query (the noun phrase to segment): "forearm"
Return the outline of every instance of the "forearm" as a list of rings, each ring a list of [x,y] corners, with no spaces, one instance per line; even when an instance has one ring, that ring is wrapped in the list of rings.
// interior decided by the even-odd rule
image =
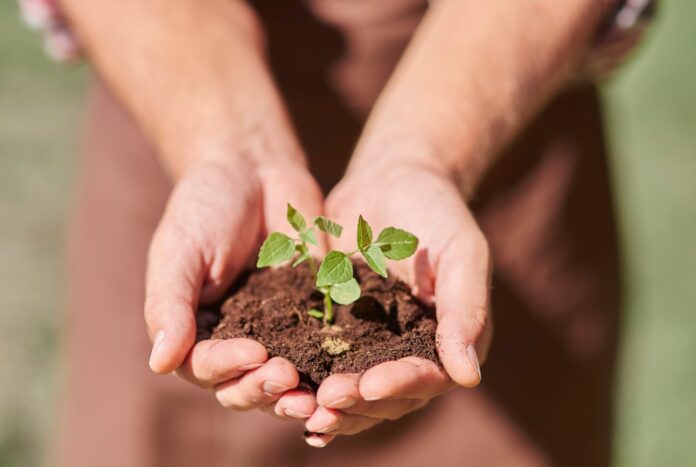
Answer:
[[[63,0],[63,5],[98,72],[120,98],[157,150],[164,164],[176,178],[201,160],[230,160],[234,155],[245,158],[256,164],[261,157],[302,161],[301,152],[264,58],[262,33],[254,14],[244,2],[225,0],[212,0],[202,4],[194,0]]]
[[[434,2],[372,113],[357,149],[353,167],[369,164],[391,164],[405,161],[425,165],[455,178],[466,195],[470,194],[502,145],[509,141],[542,104],[568,80],[592,40],[596,27],[608,11],[607,3],[596,0],[567,0],[560,4],[553,0],[523,0],[512,2],[501,0],[478,2],[471,0],[441,0]]]

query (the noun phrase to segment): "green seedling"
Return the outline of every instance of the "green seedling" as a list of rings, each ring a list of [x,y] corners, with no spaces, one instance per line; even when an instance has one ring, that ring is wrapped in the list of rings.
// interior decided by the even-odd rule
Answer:
[[[357,227],[357,249],[347,252],[332,250],[321,261],[319,267],[309,251],[309,244],[317,245],[316,229],[340,239],[343,230],[342,226],[322,216],[316,217],[309,226],[304,217],[292,206],[288,203],[287,212],[287,220],[298,235],[294,238],[279,232],[273,232],[266,238],[259,252],[257,264],[259,268],[276,265],[291,260],[293,268],[306,261],[314,278],[317,290],[323,294],[324,310],[310,309],[307,314],[330,325],[333,321],[333,302],[345,305],[355,302],[361,295],[360,286],[353,275],[353,267],[350,258],[360,253],[371,269],[382,277],[387,277],[386,260],[402,260],[408,258],[417,250],[418,238],[407,231],[388,226],[374,239],[371,227],[363,217],[359,216]]]

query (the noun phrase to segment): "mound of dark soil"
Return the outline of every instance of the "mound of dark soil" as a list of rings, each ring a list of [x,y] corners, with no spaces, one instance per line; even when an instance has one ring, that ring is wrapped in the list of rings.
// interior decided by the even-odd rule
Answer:
[[[324,326],[321,321],[308,315],[307,311],[314,308],[322,311],[322,295],[315,290],[310,270],[306,265],[258,270],[246,274],[232,290],[231,294],[218,309],[202,310],[199,317],[199,338],[211,337],[216,338],[251,338],[263,343],[270,355],[286,358],[296,366],[304,382],[316,388],[327,376],[336,373],[360,373],[380,363],[413,355],[439,362],[435,347],[435,334],[436,324],[434,310],[423,305],[412,296],[407,285],[392,277],[384,279],[362,264],[355,264],[355,273],[362,290],[362,298],[350,305],[334,305],[335,320],[332,326]]]

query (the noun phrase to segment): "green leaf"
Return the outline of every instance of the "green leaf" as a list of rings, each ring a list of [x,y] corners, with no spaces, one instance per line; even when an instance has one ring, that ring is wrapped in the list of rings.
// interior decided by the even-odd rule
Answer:
[[[367,262],[369,267],[375,272],[381,276],[387,278],[386,260],[385,256],[379,246],[375,245],[371,245],[370,247],[365,250],[362,250],[361,252]]]
[[[316,287],[330,286],[350,280],[353,276],[352,264],[349,258],[343,252],[337,251],[330,251],[323,260],[319,268],[317,276]]]
[[[323,319],[324,315],[324,312],[321,311],[316,309],[311,309],[307,312],[309,316],[319,319]]]
[[[340,304],[347,305],[356,301],[360,296],[361,292],[360,287],[355,278],[352,278],[348,281],[333,285],[330,290],[330,297],[336,302]]]
[[[343,228],[340,224],[334,222],[323,216],[319,216],[314,219],[314,224],[323,232],[328,233],[333,236],[337,238],[341,236]]]
[[[310,229],[306,229],[299,232],[299,236],[302,241],[315,245],[318,245],[317,240],[314,231]]]
[[[357,245],[360,250],[366,249],[372,242],[372,229],[364,218],[360,214],[357,229]]]
[[[257,263],[258,268],[274,265],[291,259],[295,251],[295,243],[291,238],[281,233],[276,232],[272,232],[265,240],[259,252]]]
[[[288,203],[287,208],[287,212],[286,216],[288,221],[293,228],[294,229],[299,232],[306,228],[306,222],[304,218],[292,205]]]
[[[294,262],[293,261],[292,268],[296,267],[300,264],[311,257],[308,250],[306,246],[302,244],[296,246],[296,251],[300,254]]]
[[[386,257],[393,260],[399,260],[404,259],[412,255],[416,250],[418,246],[418,238],[412,234],[406,231],[392,227],[386,227],[379,235],[374,245],[379,246]]]

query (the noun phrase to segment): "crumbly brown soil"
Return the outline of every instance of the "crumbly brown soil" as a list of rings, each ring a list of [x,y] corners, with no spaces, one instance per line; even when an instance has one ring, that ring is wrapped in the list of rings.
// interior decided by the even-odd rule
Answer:
[[[231,294],[218,310],[202,310],[199,314],[199,339],[208,337],[212,328],[212,338],[249,337],[264,344],[270,355],[284,357],[296,366],[304,382],[316,388],[329,374],[362,372],[380,363],[413,355],[439,362],[435,348],[435,336],[436,322],[433,310],[423,305],[412,296],[407,285],[393,278],[384,279],[362,264],[355,264],[356,278],[361,285],[362,297],[350,306],[334,305],[335,320],[333,326],[327,327],[319,320],[308,315],[307,311],[313,308],[322,310],[322,295],[314,289],[313,279],[307,265],[258,270],[246,274],[233,289]]]

